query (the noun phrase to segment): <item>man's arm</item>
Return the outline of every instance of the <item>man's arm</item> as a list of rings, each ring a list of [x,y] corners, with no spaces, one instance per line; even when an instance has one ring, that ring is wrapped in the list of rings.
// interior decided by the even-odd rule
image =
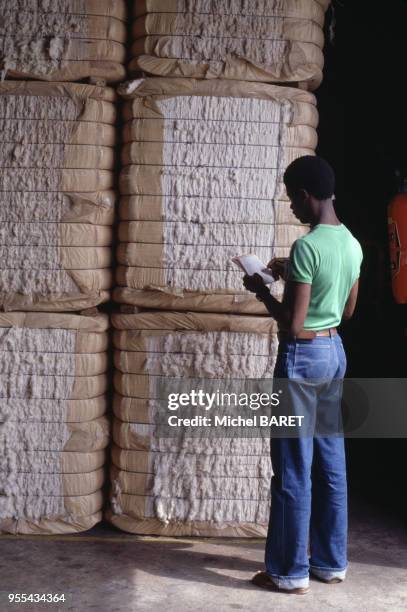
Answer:
[[[270,294],[268,287],[264,283],[260,276],[255,274],[253,277],[245,276],[244,282],[245,287],[256,294],[257,299],[263,302],[271,316],[276,319],[281,330],[287,331],[290,335],[295,336],[302,330],[307,313],[309,305],[311,293],[311,284],[291,281],[287,281],[283,301],[280,302]]]
[[[283,301],[281,303],[272,296],[268,288],[264,283],[262,277],[256,274],[251,277],[246,276],[243,283],[247,289],[255,293],[257,298],[264,303],[270,314],[277,320],[280,329],[286,331],[291,335],[295,336],[302,330],[310,302],[312,281],[318,266],[318,255],[310,244],[305,243],[302,239],[298,239],[292,246],[290,253],[289,265],[287,277]],[[276,268],[274,278],[281,275]],[[273,274],[273,259],[269,266]]]
[[[303,328],[309,306],[311,294],[311,284],[292,281],[287,281],[286,290],[287,301],[291,312],[291,316],[289,319],[289,325],[287,330],[290,336],[296,336]]]
[[[352,287],[350,292],[343,312],[342,319],[347,320],[351,318],[354,312],[356,305],[358,294],[359,284],[359,280],[358,278]]]

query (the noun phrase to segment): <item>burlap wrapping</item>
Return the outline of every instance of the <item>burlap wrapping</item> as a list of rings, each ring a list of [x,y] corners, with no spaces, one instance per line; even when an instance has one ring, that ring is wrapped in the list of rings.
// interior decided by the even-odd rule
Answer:
[[[178,504],[178,508],[184,505],[185,500],[181,498],[163,498],[159,500],[154,500],[151,496],[145,495],[129,494],[123,493],[116,496],[115,502],[121,504],[124,511],[137,519],[148,518],[154,518],[157,505],[167,506],[174,510]],[[201,511],[204,516],[203,520],[211,520],[214,513],[219,507],[221,502],[229,510],[230,514],[225,512],[225,521],[239,521],[241,514],[240,508],[241,500],[227,499],[209,499],[205,500],[205,508]],[[256,519],[261,517],[263,525],[268,518],[269,502],[255,499],[253,500],[245,500],[245,509],[254,523]],[[189,508],[182,513],[176,510],[180,521],[186,521]],[[258,511],[261,506],[261,512]]]
[[[132,221],[119,224],[119,239],[124,243],[118,247],[118,262],[127,266],[117,268],[116,277],[118,284],[137,289],[153,287],[171,290],[176,294],[178,286],[187,286],[189,291],[210,290],[243,292],[242,273],[231,260],[239,247],[242,252],[254,252],[266,263],[273,257],[288,257],[291,244],[309,230],[306,226],[284,224],[280,225],[268,224],[223,224],[167,222]]]
[[[120,211],[118,262],[116,281],[123,288],[115,291],[116,300],[146,307],[257,313],[266,312],[264,307],[244,290],[241,272],[231,260],[236,254],[254,252],[266,263],[274,257],[288,257],[292,243],[309,230],[292,215],[283,183],[283,174],[287,165],[298,156],[315,153],[317,117],[314,95],[303,90],[236,81],[155,78],[125,83],[118,90],[125,99],[124,116],[128,121],[124,129],[123,167],[119,186],[123,196]],[[282,285],[272,285],[272,294],[281,297]]]
[[[122,330],[115,330],[113,336],[113,342],[117,355],[124,353],[130,356],[148,352],[162,354],[164,345],[166,354],[194,354],[202,350],[201,347],[204,341],[201,331],[177,330],[176,334],[170,334],[164,329],[126,329]],[[267,333],[263,333],[265,337],[263,343],[259,343],[257,333],[249,333],[243,338],[241,331],[228,332],[208,330],[211,334],[211,343],[222,342],[222,350],[229,355],[246,355],[252,351],[259,356],[268,356],[270,348],[270,343],[276,330],[276,322],[269,317],[271,324]]]
[[[70,14],[110,16],[125,22],[127,14],[127,8],[125,0],[52,0],[52,2],[46,0],[45,5],[48,12],[53,13]],[[15,11],[25,11],[29,10],[36,11],[43,10],[44,6],[43,0],[13,0],[13,7]],[[8,12],[9,8],[6,4],[0,6],[0,15]]]
[[[115,10],[108,6],[100,8],[95,14],[96,6],[91,7],[91,13],[86,13],[86,6],[78,2],[70,7],[57,0],[52,8],[38,4],[23,5],[20,1],[21,9],[3,7],[1,12],[0,35],[0,53],[3,75],[13,78],[35,79],[53,81],[75,81],[90,77],[103,79],[108,82],[114,82],[122,79],[125,75],[124,63],[126,56],[125,46],[126,36],[126,25],[123,21],[123,5]]]
[[[241,456],[227,454],[183,453],[178,450],[174,453],[150,452],[143,450],[124,450],[113,444],[112,450],[111,495],[111,505],[105,517],[120,529],[136,533],[180,536],[184,535],[239,537],[264,537],[267,530],[269,503],[269,481],[272,474],[269,454],[255,455],[247,453]],[[162,487],[160,496],[154,495],[156,474],[162,463],[174,466],[174,461],[178,464],[170,479],[158,482],[158,489]],[[172,489],[175,481],[180,503],[168,496],[167,483]],[[190,486],[194,486],[195,498],[191,501],[191,496],[181,492]],[[199,520],[205,512],[208,520]],[[199,475],[196,481],[190,479],[195,474]],[[248,493],[250,498],[241,503]],[[257,518],[253,523],[253,512]]]
[[[231,173],[230,168],[222,167],[219,159],[217,167],[199,167],[199,164],[184,167],[181,172],[179,167],[156,165],[129,165],[124,167],[121,172],[119,182],[120,190],[123,195],[142,195],[150,190],[153,195],[159,195],[162,191],[162,183],[164,182],[169,192],[161,194],[172,196],[177,183],[180,197],[215,197],[269,199],[284,199],[284,189],[282,181],[282,168],[286,168],[295,159],[302,156],[315,154],[312,149],[291,148],[286,150],[280,159],[278,168],[236,168],[235,172]],[[66,169],[61,179],[67,182],[73,179]]]
[[[2,374],[7,374],[11,375],[16,374],[50,376],[64,374],[65,367],[60,361],[60,353],[47,352],[15,351],[17,350],[5,351],[1,350],[0,357],[0,365]],[[108,371],[108,356],[106,352],[81,354],[73,354],[71,360],[74,368],[72,374],[85,377],[98,375]]]
[[[223,314],[191,312],[184,313],[176,312],[142,312],[135,314],[113,314],[111,318],[111,322],[114,328],[118,330],[164,330],[179,331],[186,330],[206,332],[207,331],[220,331],[237,332],[261,334],[269,334],[276,331],[276,323],[272,318],[267,316],[261,317],[251,317],[234,315],[230,316]]]
[[[251,223],[247,225],[235,223],[223,224],[169,222],[131,221],[119,224],[119,239],[124,243],[118,247],[118,261],[127,267],[118,266],[116,277],[118,284],[136,289],[157,288],[180,294],[179,287],[185,288],[189,291],[200,291],[204,293],[210,291],[243,293],[242,273],[232,261],[238,247],[243,252],[254,252],[266,263],[273,257],[288,257],[292,243],[308,231],[307,226],[283,224],[279,225]],[[278,293],[277,287],[273,287],[274,292]]]
[[[5,36],[12,36],[26,38],[31,31],[27,32],[27,21],[31,25],[30,31],[36,27],[40,30],[35,32],[40,39],[41,34],[58,37],[58,36],[74,39],[83,39],[110,40],[120,42],[126,42],[126,25],[122,21],[112,17],[101,15],[93,15],[89,18],[87,14],[77,15],[70,13],[61,14],[45,11],[40,7],[36,11],[35,7],[18,14],[14,9],[2,10],[2,21],[0,27],[0,35]]]
[[[0,166],[4,169],[14,168],[16,169],[25,168],[30,169],[37,168],[40,170],[47,168],[52,172],[52,168],[83,169],[100,169],[105,170],[112,169],[114,165],[114,150],[110,147],[106,147],[90,145],[42,144],[39,148],[38,144],[2,143],[2,147],[0,153]]]
[[[116,280],[119,285],[124,285],[133,288],[140,289],[144,288],[161,290],[171,279],[177,278],[177,271],[183,276],[184,268],[172,270],[172,274],[169,274],[167,269],[147,268],[117,267]],[[206,293],[212,290],[222,292],[217,288],[221,282],[225,285],[223,293],[237,291],[242,287],[242,274],[237,271],[226,272],[228,273],[206,271],[202,272],[194,270],[194,282],[189,283],[191,287],[190,291],[197,290],[205,281],[206,287]],[[177,289],[172,293],[177,294]],[[164,308],[162,303],[159,308]],[[196,310],[196,304],[192,308]]]
[[[177,155],[182,158],[187,150],[198,155],[205,152],[205,145],[195,144],[194,148],[188,146],[188,132],[180,129],[179,122],[175,118],[172,124],[164,119],[158,119],[153,123],[147,119],[138,118],[127,122],[124,127],[123,138],[125,145],[122,150],[122,164],[163,164],[163,152],[160,138],[166,128],[166,136],[169,142],[174,142],[172,156]],[[249,142],[239,142],[239,133],[234,133],[236,147],[227,143],[227,138],[231,136],[232,129],[229,134],[221,132],[213,135],[213,144],[224,145],[217,147],[216,152],[224,153],[224,165],[229,165],[231,159],[243,164],[251,163],[250,154],[254,153],[249,147],[261,146],[265,147],[260,153],[267,153],[266,146],[274,144],[273,132],[269,125],[270,133],[262,133],[252,132]],[[317,134],[313,127],[306,125],[288,127],[282,135],[280,146],[315,149],[317,143]],[[238,146],[242,144],[249,145],[246,151],[239,151]],[[215,152],[212,160],[214,164],[218,161]],[[232,122],[231,129],[236,127],[236,122]],[[176,142],[170,139],[178,137]],[[240,152],[239,159],[234,159]]]
[[[112,281],[111,261],[113,256],[110,247],[113,229],[109,226],[101,226],[82,223],[10,223],[4,222],[0,231],[0,252],[1,256],[0,277],[0,306],[5,310],[42,309],[42,304],[48,302],[49,310],[52,302],[58,302],[56,310],[66,310],[68,300],[83,308],[95,305],[106,300]],[[95,248],[88,247],[92,242]]]
[[[90,308],[109,301],[110,297],[110,291],[105,290],[95,289],[90,292],[83,293],[76,291],[71,294],[48,294],[45,296],[36,295],[34,299],[31,295],[26,295],[19,293],[7,294],[1,297],[2,302],[0,307],[5,311],[19,311],[46,312],[55,313],[59,312],[80,310]],[[110,273],[108,286],[111,287],[112,283],[112,278]]]
[[[0,84],[1,118],[13,118],[11,108],[18,103],[26,112],[19,118],[28,119],[58,119],[92,121],[111,124],[115,122],[116,112],[115,108],[111,103],[117,99],[114,88],[78,83],[51,83],[22,81],[2,81]],[[64,104],[56,103],[56,98],[65,98]],[[51,97],[53,101],[48,104],[45,98]],[[17,102],[18,97],[23,98]],[[7,99],[2,97],[7,95]]]
[[[224,522],[218,526],[213,526],[209,523],[195,520],[189,522],[175,523],[173,522],[165,523],[158,519],[154,518],[134,518],[133,513],[128,511],[120,505],[120,513],[118,513],[118,506],[115,505],[113,511],[111,505],[105,513],[105,518],[117,528],[130,533],[148,535],[158,535],[166,537],[179,537],[183,536],[200,537],[250,538],[264,538],[267,534],[267,526],[263,524],[238,522],[240,523],[231,522],[229,523]]]
[[[44,491],[51,491],[55,496],[72,497],[89,495],[101,489],[104,483],[105,469],[101,468],[92,472],[77,474],[63,474],[55,473],[45,474],[18,472],[12,475],[13,480],[12,485],[14,489],[14,494],[22,496],[42,496]],[[0,473],[0,482],[6,481],[7,475]]]
[[[309,232],[308,226],[283,224],[278,226],[271,224],[259,224],[253,223],[251,228],[244,224],[191,224],[179,222],[139,221],[122,221],[119,226],[118,233],[120,242],[155,244],[161,245],[165,242],[174,246],[181,245],[192,245],[208,247],[217,246],[271,247],[270,244],[279,247],[290,247],[293,241]]]
[[[189,437],[183,438],[169,437],[165,438],[158,434],[154,425],[134,423],[124,423],[114,418],[112,432],[114,443],[121,448],[138,451],[147,451],[176,454],[178,453],[197,454],[227,455],[239,457],[246,454],[268,456],[270,442],[268,438],[261,439],[251,438],[220,438],[212,439],[208,437],[199,438]],[[181,479],[183,473],[174,471],[173,475]],[[170,478],[170,474],[160,475],[165,479]]]
[[[10,423],[29,422],[38,422],[42,423],[51,422],[72,422],[76,423],[92,421],[104,415],[108,412],[108,401],[105,395],[83,400],[65,400],[27,399],[20,401],[13,399],[6,400],[0,399],[0,415]]]
[[[11,223],[4,222],[0,231],[0,251],[1,255],[0,284],[0,306],[5,310],[40,310],[46,308],[50,310],[65,310],[70,307],[83,308],[90,307],[107,300],[109,295],[108,291],[112,285],[111,254],[112,227],[105,225],[94,225],[87,223],[47,223],[41,222],[27,223],[23,222]]]
[[[45,310],[56,311],[91,307],[107,300],[112,282],[110,249],[114,211],[113,178],[116,110],[114,104],[116,93],[109,88],[78,84],[3,81],[0,85],[0,124],[3,144],[0,154],[0,261],[0,307],[4,310]],[[7,16],[2,26],[7,27]]]
[[[106,463],[107,453],[104,448],[103,450],[88,452],[66,452],[45,450],[25,451],[16,451],[10,462],[16,472],[24,472],[44,474],[60,473],[63,474],[82,474],[98,470]]]
[[[107,61],[89,61],[84,60],[80,61],[66,61],[60,62],[60,68],[45,75],[30,71],[25,69],[24,65],[19,65],[18,69],[7,68],[7,77],[15,79],[29,79],[34,78],[58,82],[80,80],[90,78],[104,82],[115,83],[124,79],[126,75],[125,67],[119,63]]]
[[[89,38],[75,38],[61,37],[58,47],[59,54],[57,71],[62,62],[67,61],[90,61],[103,62],[110,61],[113,63],[123,64],[126,58],[126,51],[125,47],[122,43],[111,40],[100,40]],[[16,54],[12,60],[10,67],[10,71],[13,77],[18,75],[19,72],[24,73],[28,72],[34,78],[41,78],[40,70],[37,77],[36,68],[29,66],[25,67],[25,58],[20,57]],[[0,50],[2,57],[6,59],[9,52],[15,53],[18,49],[20,38],[17,33],[17,36],[9,35],[0,40]],[[45,49],[46,36],[36,39],[37,44]],[[46,75],[48,66],[44,65]],[[56,70],[50,61],[52,68]]]
[[[204,9],[209,7],[213,4],[208,0],[194,0],[192,5],[186,0],[165,0],[165,10],[169,13],[175,13],[179,11],[188,12],[191,6],[196,10],[204,11]],[[147,13],[158,13],[163,11],[164,5],[163,0],[134,0],[132,4],[133,6],[133,13],[135,17],[141,16]],[[330,4],[330,0],[318,0],[309,4],[310,18],[323,26],[324,15],[321,8],[325,11]],[[216,8],[220,14],[240,14],[242,11],[242,4],[241,0],[230,0],[226,3],[218,2]],[[284,11],[286,14],[299,16],[303,8],[302,3],[294,2],[285,2]],[[260,14],[263,12],[267,13],[269,9],[269,4],[268,0],[257,0],[255,7]],[[252,8],[248,2],[244,7],[247,11]]]
[[[107,518],[119,528],[133,532],[179,535],[244,536],[264,535],[268,521],[271,468],[268,435],[262,438],[165,436],[157,426],[166,400],[165,391],[158,383],[162,380],[172,379],[172,391],[185,391],[185,378],[199,379],[198,388],[205,388],[205,381],[222,379],[239,382],[251,378],[272,379],[277,349],[276,322],[269,317],[243,316],[188,312],[157,312],[122,313],[113,315],[115,356],[113,437],[110,502]]]
[[[158,0],[145,0],[135,4],[134,12],[135,20],[132,31],[134,42],[131,52],[134,59],[129,64],[130,73],[142,70],[148,73],[168,77],[216,78],[287,83],[296,83],[313,90],[319,85],[322,79],[323,56],[322,49],[324,42],[323,32],[324,12],[329,5],[329,1],[307,0],[281,0],[272,3],[261,1],[244,3],[238,2],[225,2],[211,3],[206,1],[186,2],[182,0],[172,0],[165,2]]]
[[[238,314],[264,315],[265,311],[264,305],[257,300],[253,294],[247,292],[226,294],[211,292],[206,293],[200,292],[187,291],[175,293],[154,289],[136,289],[125,287],[117,287],[113,293],[113,299],[120,304],[132,305],[136,307],[180,311],[189,311]],[[281,286],[276,293],[276,284],[272,286],[272,292],[277,298],[281,293]]]
[[[44,340],[36,346],[32,341],[28,350],[24,339],[24,335],[20,334],[21,341],[14,335],[11,340],[11,334],[4,329],[14,320],[9,317],[19,313],[13,313],[13,315],[0,313],[0,351],[21,351],[30,350],[30,352],[43,352],[47,340],[51,349],[54,338],[53,334],[49,334],[42,329],[41,336]],[[91,332],[77,330],[73,332],[74,338],[74,342],[72,346],[74,353],[80,353],[98,354],[106,351],[108,347],[108,334],[102,331]],[[19,319],[16,319],[16,327],[19,323]]]
[[[111,191],[82,193],[44,192],[2,192],[0,199],[0,223],[73,223],[111,226],[114,221],[114,213],[115,193]]]
[[[99,190],[108,190],[112,188],[114,183],[114,173],[108,170],[86,169],[71,169],[57,168],[50,170],[41,168],[37,169],[16,169],[6,168],[2,170],[0,180],[0,198],[2,191],[60,191],[69,192],[73,191],[86,192],[86,191],[93,192]]]
[[[122,396],[116,393],[113,400],[113,412],[117,419],[123,422],[134,422],[147,424],[153,422],[152,416],[156,407],[156,401],[147,399],[133,398]]]
[[[59,251],[62,267],[66,270],[81,270],[110,268],[112,261],[112,251],[110,247],[75,247],[59,247]],[[55,248],[44,246],[34,246],[20,247],[17,251],[14,247],[0,246],[0,258],[3,270],[6,269],[25,268],[27,260],[39,261],[42,262],[40,269],[53,269],[55,264],[53,259],[55,255]]]
[[[108,343],[107,333],[108,319],[106,315],[83,315],[20,313],[0,314],[0,413],[2,445],[3,451],[0,461],[0,472],[7,474],[6,485],[10,487],[15,475],[23,472],[30,473],[90,472],[101,467],[104,458],[103,454],[85,455],[86,452],[103,450],[109,443],[110,422],[104,415],[107,410],[106,398],[108,359],[106,351]],[[63,451],[78,451],[80,456],[76,457],[69,453],[65,460],[57,454]],[[45,450],[53,452],[47,456],[43,455]],[[16,485],[15,495],[21,489]]]
[[[69,515],[59,518],[51,519],[47,518],[43,518],[32,520],[24,518],[12,519],[0,519],[0,532],[12,534],[35,535],[48,534],[46,535],[55,534],[69,534],[87,531],[103,519],[102,510],[89,516],[82,516],[78,515],[74,516]]]
[[[205,35],[221,43],[227,31],[233,38],[252,35],[254,27],[259,40],[255,42],[266,44],[265,38],[272,39],[277,35],[287,40],[296,38],[295,42],[300,42],[312,44],[322,48],[324,41],[321,25],[309,19],[304,19],[304,14],[299,13],[297,17],[291,13],[288,20],[286,14],[281,19],[270,10],[270,16],[262,15],[261,22],[258,15],[207,14],[192,13],[172,14],[162,12],[140,16],[132,23],[132,36],[135,41],[131,50],[132,55],[136,56],[144,51],[152,55],[150,46],[155,40],[156,44],[166,36],[176,37],[184,34],[186,38],[200,36],[202,37],[202,28],[206,28]],[[285,0],[286,8],[290,10],[289,3]],[[307,6],[311,5],[312,11],[312,3],[308,1]],[[246,29],[242,32],[242,28]]]
[[[316,107],[316,100],[314,95],[300,89],[276,86],[262,83],[249,83],[237,80],[229,81],[221,80],[209,81],[193,79],[177,78],[171,79],[158,77],[128,81],[120,85],[118,89],[118,94],[128,102],[123,107],[123,120],[129,121],[135,118],[154,118],[160,120],[166,116],[155,101],[167,100],[174,96],[211,96],[233,98],[248,98],[252,100],[265,100],[278,103],[290,102],[290,118],[288,122],[288,127],[303,126],[318,127],[318,113]],[[211,119],[207,115],[208,111],[202,108],[196,119]],[[228,100],[228,106],[232,109],[232,101]],[[218,113],[222,110],[218,101]],[[231,121],[237,118],[232,116]]]
[[[235,256],[236,250],[235,246],[173,244],[174,260],[176,257],[177,266],[181,269],[185,267],[186,262],[193,253],[196,269],[201,269],[204,261],[208,266],[208,260],[212,254],[211,264],[214,270],[237,272],[236,268],[232,265],[231,258]],[[116,252],[117,262],[128,267],[163,268],[171,262],[163,258],[163,244],[144,243],[140,242],[124,242],[119,245]],[[277,245],[273,247],[273,256],[278,257],[288,257],[290,246],[278,246],[279,237],[283,242],[294,235],[300,237],[304,231],[301,226],[297,231],[293,226],[285,225],[281,233],[275,232]],[[264,247],[258,246],[256,250],[256,255],[265,262],[269,261],[271,252],[270,247]],[[226,257],[222,262],[221,256]]]
[[[231,456],[227,454],[211,453],[197,453],[192,455],[183,454],[179,456],[180,461],[185,462],[189,461],[190,469],[198,474],[206,476],[210,475],[235,478],[242,475],[248,478],[256,478],[260,475],[271,476],[272,472],[270,459],[269,455],[257,454],[247,454],[240,456]],[[155,474],[159,465],[163,461],[171,461],[172,453],[149,452],[144,450],[135,450],[123,449],[113,443],[111,451],[111,463],[120,470],[128,472],[130,478],[134,474],[144,475],[146,479]]]
[[[265,537],[267,533],[267,526],[269,507],[269,502],[246,502],[246,511],[251,521],[246,520],[240,514],[241,503],[232,500],[227,504],[229,513],[222,509],[225,516],[219,524],[207,520],[185,519],[190,514],[196,514],[188,506],[180,516],[179,520],[173,520],[166,522],[154,517],[156,513],[155,503],[165,514],[176,506],[183,507],[183,500],[168,499],[161,499],[154,502],[151,497],[121,494],[111,500],[110,507],[106,514],[106,518],[115,526],[125,531],[142,534],[152,534],[166,536],[224,537]],[[211,516],[218,511],[222,501],[208,500],[200,514]]]
[[[244,495],[249,483],[252,488],[251,493],[255,500],[269,500],[269,483],[264,479],[260,479],[256,476],[239,478],[239,476],[228,476],[216,474],[216,479],[211,480],[209,474],[201,474],[198,479],[196,490],[196,494],[197,498],[205,496],[205,490],[210,487],[213,495],[220,499],[244,499]],[[112,487],[126,494],[141,496],[145,495],[150,496],[154,494],[154,474],[142,473],[135,473],[119,469],[113,464],[110,469],[110,480]],[[182,498],[189,492],[184,487],[189,485],[184,481],[179,479],[177,492],[176,496]]]
[[[0,118],[0,125],[2,133],[7,134],[8,142],[15,143],[15,149],[18,153],[17,145],[28,143],[45,145],[49,143],[56,145],[80,145],[114,147],[116,140],[116,134],[113,124],[82,120],[78,121],[44,119],[28,119]],[[78,163],[83,163],[79,157]],[[44,149],[36,149],[40,152]],[[80,153],[84,149],[78,149]],[[106,105],[111,103],[101,103]],[[82,153],[82,158],[86,159]],[[55,161],[50,158],[50,162]]]
[[[120,201],[119,213],[122,221],[163,221],[164,217],[168,222],[182,220],[198,223],[212,222],[225,223],[231,222],[244,223],[266,223],[298,225],[300,223],[293,214],[287,201],[250,201],[239,199],[226,201],[219,198],[177,198],[177,207],[173,209],[170,206],[164,214],[161,196],[141,195],[123,196]],[[173,196],[174,202],[177,196]]]
[[[10,454],[16,448],[22,448],[26,450],[40,450],[90,452],[105,449],[109,442],[110,421],[107,417],[103,416],[92,421],[73,423],[16,423],[7,421],[2,426],[2,435],[5,441],[6,452],[0,460],[0,471],[9,471]]]
[[[101,490],[88,495],[56,497],[21,497],[11,503],[2,504],[0,500],[0,532],[27,534],[54,533],[71,533],[85,530],[90,528],[101,519],[101,512],[103,505],[103,495]]]
[[[0,235],[2,246],[20,246],[20,244],[31,246],[85,247],[91,246],[96,247],[110,246],[112,239],[112,228],[109,226],[101,226],[82,223],[43,223],[39,222],[29,223],[20,222],[14,223],[6,223],[2,224]]]
[[[7,313],[0,313],[0,328],[15,327],[38,329],[56,329],[77,330],[81,332],[105,332],[109,327],[109,319],[107,315],[92,312],[91,314],[83,313],[81,315],[75,314],[48,314],[24,312]],[[85,342],[88,337],[87,334],[81,342]],[[105,334],[102,339],[105,340]]]
[[[211,376],[217,379],[221,374],[221,378],[244,378],[249,377],[256,378],[271,377],[274,366],[274,360],[271,355],[225,354],[222,346],[222,353],[212,355],[210,365],[206,364],[200,356],[201,351],[197,348],[196,352],[185,352],[177,353],[170,351],[163,353],[159,352],[155,353],[148,352],[115,351],[114,356],[114,364],[116,369],[125,374],[132,374],[146,376],[160,376],[165,377],[172,376],[176,377],[182,369],[182,375],[188,378],[201,377],[206,378]]]
[[[108,383],[108,317],[94,310],[80,314],[0,313],[0,437],[2,452],[0,458],[0,531],[15,533],[69,533],[89,528],[101,519],[106,452],[110,439],[110,419],[105,416],[108,408],[106,392]]]
[[[259,83],[252,84],[236,81],[199,81],[192,79],[167,79],[157,78],[124,83],[119,89],[119,93],[129,101],[124,108],[124,118],[129,121],[124,130],[124,139],[130,142],[133,136],[137,142],[124,150],[124,162],[133,164],[123,170],[121,180],[122,195],[142,195],[169,197],[171,193],[160,189],[160,177],[163,172],[171,185],[171,175],[181,171],[182,165],[183,179],[179,180],[176,194],[178,199],[184,195],[215,199],[220,195],[213,192],[219,187],[213,187],[208,192],[208,185],[201,194],[197,183],[187,184],[188,167],[194,168],[194,173],[210,173],[211,168],[200,168],[198,162],[203,163],[199,147],[208,155],[207,166],[219,166],[218,173],[225,170],[225,156],[231,155],[231,165],[244,176],[254,172],[261,173],[264,166],[269,174],[275,164],[283,168],[293,159],[303,154],[312,154],[316,144],[315,128],[318,122],[314,96],[298,89],[283,88]],[[245,199],[248,187],[239,184],[240,192],[235,194],[227,192],[234,189],[227,179],[222,188],[224,196],[233,195]],[[286,198],[285,191],[271,184],[269,190],[263,194],[270,199]],[[273,146],[278,144],[284,159],[277,158]],[[261,185],[258,193],[252,190],[248,197],[262,197]],[[246,130],[245,115],[250,119],[250,129]],[[188,155],[182,151],[183,139],[187,148]],[[175,173],[171,169],[172,163],[177,166]],[[212,120],[217,118],[216,130]],[[209,159],[213,147],[213,161]],[[162,211],[169,209],[162,205]]]
[[[6,311],[20,310],[41,311],[56,311],[73,310],[95,306],[108,300],[110,295],[109,290],[112,285],[112,272],[110,268],[98,270],[57,270],[53,271],[43,270],[32,270],[28,274],[11,269],[7,269],[0,272],[2,289],[0,293],[0,308]]]
[[[13,388],[15,393],[14,398],[19,399],[87,399],[99,396],[105,393],[108,387],[108,376],[105,374],[94,376],[86,376],[74,378],[72,386],[66,391],[66,376],[52,376],[49,381],[44,377],[32,375],[0,375],[0,394],[5,393],[5,389]],[[3,394],[0,397],[8,397]]]

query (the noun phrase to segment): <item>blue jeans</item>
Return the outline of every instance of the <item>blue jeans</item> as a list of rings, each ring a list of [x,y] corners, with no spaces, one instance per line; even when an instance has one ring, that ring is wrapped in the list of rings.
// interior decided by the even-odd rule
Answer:
[[[307,586],[309,581],[309,571],[322,578],[345,578],[347,563],[347,491],[344,440],[342,434],[322,436],[315,432],[311,435],[275,438],[271,439],[271,456],[274,476],[271,485],[271,509],[265,556],[266,570],[279,587],[288,589]],[[333,410],[340,415],[340,399],[343,379],[346,368],[346,359],[340,335],[317,337],[311,340],[286,340],[280,343],[274,378],[288,379],[288,397],[293,412],[315,416],[317,411],[328,412]],[[304,384],[291,383],[295,379],[303,380]],[[308,544],[310,544],[310,559],[308,555]]]

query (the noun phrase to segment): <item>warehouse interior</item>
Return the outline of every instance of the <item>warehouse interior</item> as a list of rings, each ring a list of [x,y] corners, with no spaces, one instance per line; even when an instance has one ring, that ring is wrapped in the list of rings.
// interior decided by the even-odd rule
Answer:
[[[338,610],[400,611],[407,609],[407,504],[403,486],[406,439],[346,439],[349,496],[349,574],[344,584],[326,585],[312,579],[311,592],[305,599],[260,590],[249,583],[253,573],[264,568],[264,538],[255,533],[248,537],[221,537],[217,534],[173,537],[171,533],[141,533],[115,522],[107,512],[88,529],[51,534],[44,525],[35,533],[14,533],[0,530],[1,609],[48,610],[47,604],[16,604],[7,599],[9,593],[66,593],[66,600],[52,606],[59,610],[107,610],[114,612],[158,610],[165,606],[169,611],[246,609],[307,610],[327,609]],[[361,242],[364,254],[359,297],[355,315],[339,329],[346,347],[349,378],[404,378],[406,373],[407,305],[396,303],[392,293],[386,209],[407,173],[407,111],[403,93],[405,24],[407,20],[407,1],[393,0],[385,5],[333,0],[325,16],[324,79],[315,92],[319,116],[317,154],[328,160],[337,172],[336,207],[339,218]],[[110,350],[114,335],[124,337],[135,306],[126,305],[118,315],[122,298],[97,305],[103,319],[96,320],[95,311],[90,312],[96,327],[90,333],[109,334]],[[118,193],[123,137],[121,133],[116,137],[114,185],[106,189]],[[118,232],[119,215],[117,206],[112,241],[96,248],[115,250],[121,239]],[[109,352],[108,404],[113,402],[113,350]],[[121,132],[124,121],[120,115],[127,102],[117,101],[116,129]],[[116,331],[107,331],[107,317],[118,320]],[[107,500],[110,490],[107,475],[100,489]],[[111,269],[125,268],[123,261],[112,258]],[[94,436],[107,435],[102,423]],[[130,20],[127,22],[127,45],[131,34]],[[115,89],[124,76],[109,85]],[[71,309],[76,312],[94,304]],[[135,3],[127,2],[129,13]]]
[[[367,12],[363,5],[336,3],[335,45],[327,45],[325,51],[326,64],[324,81],[317,93],[321,115],[319,134],[319,153],[334,163],[337,174],[337,205],[344,222],[353,228],[364,247],[363,276],[357,310],[353,318],[343,326],[342,333],[347,347],[348,377],[405,377],[406,349],[406,307],[396,303],[392,296],[387,227],[387,206],[400,186],[400,180],[407,173],[404,142],[407,128],[406,106],[394,93],[399,90],[400,60],[402,52],[402,36],[399,29],[407,13],[406,2],[393,2],[387,7],[371,6]],[[348,466],[351,486],[375,504],[386,506],[388,510],[406,518],[407,508],[403,493],[398,485],[405,446],[405,440],[364,440],[347,440]],[[386,85],[377,86],[377,74],[386,69]]]

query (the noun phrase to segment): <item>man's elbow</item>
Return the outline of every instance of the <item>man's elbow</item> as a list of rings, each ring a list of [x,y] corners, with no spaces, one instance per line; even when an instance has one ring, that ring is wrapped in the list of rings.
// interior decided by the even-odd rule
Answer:
[[[304,326],[294,322],[291,322],[289,326],[288,327],[288,332],[290,336],[295,337],[302,331],[303,327]]]
[[[355,310],[355,306],[350,306],[352,307],[345,307],[344,312],[343,310],[342,320],[347,320],[351,319],[353,315]]]

